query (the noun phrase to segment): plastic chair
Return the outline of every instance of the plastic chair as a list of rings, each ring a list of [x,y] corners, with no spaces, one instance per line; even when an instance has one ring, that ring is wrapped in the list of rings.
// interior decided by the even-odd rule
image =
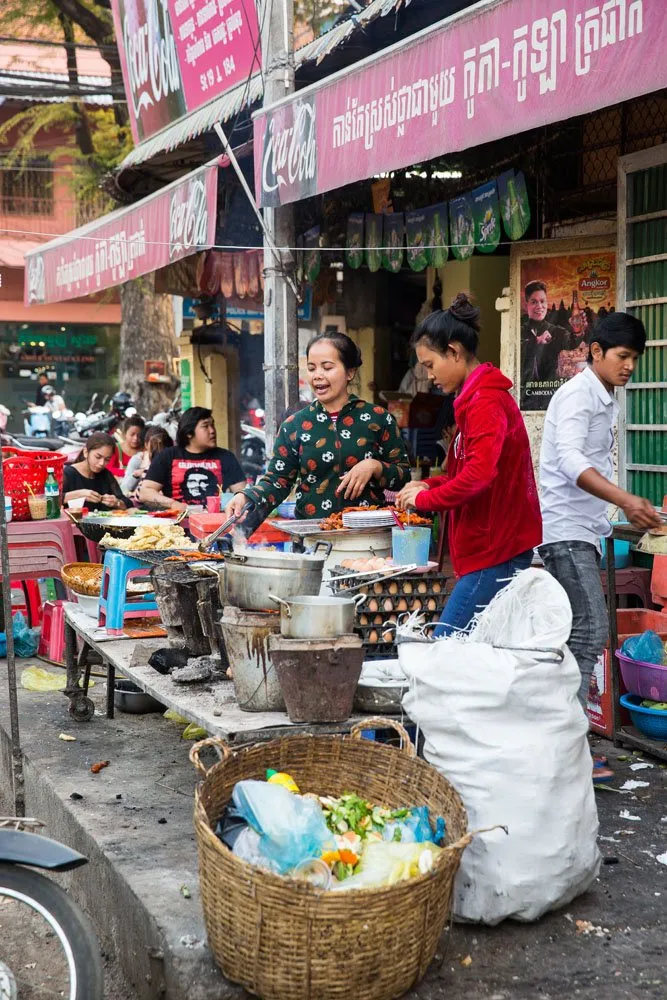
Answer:
[[[146,594],[137,599],[127,599],[127,585],[130,580],[149,576],[150,568],[145,563],[119,551],[108,550],[105,554],[99,609],[99,625],[106,625],[107,631],[112,634],[122,634],[124,618],[149,617],[160,617],[154,593]]]
[[[667,555],[655,555],[654,558],[651,580],[651,589],[653,602],[664,609],[667,608]]]
[[[65,661],[64,616],[63,601],[46,601],[43,608],[43,623],[37,655],[52,662],[64,665]]]
[[[638,567],[619,569],[616,573],[616,606],[621,607],[621,600],[630,596],[636,597],[641,603],[641,607],[651,608],[652,604],[651,589],[651,570]],[[601,571],[602,584],[605,595],[607,594],[607,580],[606,571]]]

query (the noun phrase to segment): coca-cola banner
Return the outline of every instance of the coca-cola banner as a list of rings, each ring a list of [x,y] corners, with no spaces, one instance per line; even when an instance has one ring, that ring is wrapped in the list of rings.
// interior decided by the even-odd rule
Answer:
[[[134,141],[138,143],[239,83],[261,67],[258,19],[254,0],[111,0]]]
[[[667,86],[667,19],[664,0],[603,0],[594,6],[590,0],[500,0],[482,9],[478,6],[443,21],[255,116],[255,174],[257,195],[262,205],[286,203],[366,178],[543,125],[590,112]],[[309,105],[312,120],[309,127],[296,128],[297,108]],[[308,150],[313,141],[310,129],[315,133],[317,154]]]
[[[156,270],[197,251],[215,244],[218,163],[214,162],[200,168],[134,205],[116,211],[49,243],[26,255],[24,302],[28,305],[61,301],[94,293]]]

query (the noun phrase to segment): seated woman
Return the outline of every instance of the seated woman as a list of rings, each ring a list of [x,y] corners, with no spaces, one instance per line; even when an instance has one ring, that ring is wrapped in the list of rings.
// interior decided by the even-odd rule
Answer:
[[[479,338],[479,312],[464,293],[459,293],[449,310],[438,310],[427,317],[414,333],[413,342],[420,362],[425,366],[432,381],[446,393],[455,393],[454,414],[457,432],[449,448],[446,475],[407,484],[397,498],[398,507],[415,507],[420,513],[447,512],[450,558],[458,579],[446,605],[435,634],[446,635],[467,628],[476,614],[483,610],[516,572],[531,566],[534,548],[542,541],[542,523],[528,437],[521,413],[509,391],[513,385],[493,364],[480,362],[476,355]]]
[[[103,432],[96,432],[86,439],[82,458],[78,463],[64,466],[63,481],[63,498],[65,503],[78,499],[83,498],[88,509],[92,511],[100,511],[130,507],[129,502],[123,495],[116,479],[108,469],[109,463],[116,447],[116,443],[110,435]]]
[[[157,426],[150,426],[146,429],[143,451],[139,452],[131,458],[127,466],[124,477],[121,483],[121,489],[124,494],[134,499],[139,487],[145,476],[155,455],[166,448],[173,447],[173,441],[170,435],[164,428]]]
[[[217,495],[220,490],[227,492],[239,492],[246,484],[242,469],[235,456],[229,450],[217,447],[216,430],[211,410],[201,407],[191,407],[184,412],[179,421],[176,446],[166,448],[155,455],[139,489],[139,502],[149,502],[165,508],[182,509],[190,505],[206,506],[206,497]]]
[[[115,477],[123,478],[127,466],[132,457],[142,451],[145,428],[145,422],[141,416],[135,414],[125,419],[121,425],[120,440],[116,443],[113,456],[107,468]]]
[[[349,391],[349,386],[362,362],[360,351],[349,337],[339,332],[318,334],[311,340],[306,350],[308,379],[316,399],[281,424],[267,473],[255,486],[245,487],[242,495],[233,499],[227,508],[227,514],[238,513],[247,499],[253,500],[265,517],[287,497],[296,483],[296,518],[322,518],[351,505],[386,506],[385,491],[398,491],[411,477],[405,443],[393,418],[384,408],[360,399]]]

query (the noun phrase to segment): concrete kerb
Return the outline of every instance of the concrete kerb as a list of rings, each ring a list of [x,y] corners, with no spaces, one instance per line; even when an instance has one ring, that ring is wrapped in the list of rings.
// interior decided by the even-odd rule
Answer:
[[[62,694],[19,692],[25,768],[26,813],[47,823],[44,832],[88,856],[90,863],[64,878],[69,890],[94,923],[104,949],[116,955],[124,974],[143,1000],[238,1000],[247,994],[222,977],[208,949],[201,907],[192,814],[195,773],[186,756],[190,745],[181,739],[179,730],[160,716],[121,716],[111,721],[98,714],[89,723],[77,724],[68,715]],[[11,810],[11,749],[5,700],[0,701],[0,795],[6,812]],[[89,771],[92,762],[107,759],[112,764],[95,776]],[[98,684],[93,692],[98,712],[102,712],[104,684]],[[61,731],[76,736],[76,742],[63,742],[58,738]]]

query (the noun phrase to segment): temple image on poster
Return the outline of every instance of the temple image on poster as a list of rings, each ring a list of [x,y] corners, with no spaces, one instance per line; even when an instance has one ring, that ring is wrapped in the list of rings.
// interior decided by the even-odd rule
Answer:
[[[615,253],[603,251],[521,260],[520,276],[521,314],[520,333],[521,409],[526,410],[545,410],[556,389],[586,366],[588,355],[588,344],[596,323],[615,308]]]

